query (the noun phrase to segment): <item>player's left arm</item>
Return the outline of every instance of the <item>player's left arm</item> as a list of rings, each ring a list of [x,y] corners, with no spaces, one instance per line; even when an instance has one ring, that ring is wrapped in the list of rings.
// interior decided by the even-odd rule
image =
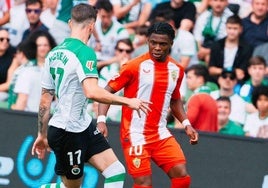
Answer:
[[[190,139],[190,143],[193,144],[197,144],[198,140],[198,134],[196,130],[191,126],[191,124],[188,119],[185,111],[183,107],[183,104],[180,98],[176,99],[171,99],[170,106],[171,111],[174,116],[181,122],[185,129],[186,134],[188,135]]]

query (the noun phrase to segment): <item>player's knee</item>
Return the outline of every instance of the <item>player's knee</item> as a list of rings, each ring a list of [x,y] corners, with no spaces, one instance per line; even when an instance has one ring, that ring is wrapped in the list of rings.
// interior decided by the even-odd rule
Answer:
[[[113,163],[105,169],[102,173],[105,178],[109,178],[111,177],[118,176],[118,178],[122,181],[124,181],[126,173],[125,167],[123,165],[120,161],[117,161]]]
[[[183,177],[187,176],[188,174],[186,169],[186,165],[182,164],[178,164],[180,165],[176,165],[169,170],[168,175],[170,178]]]

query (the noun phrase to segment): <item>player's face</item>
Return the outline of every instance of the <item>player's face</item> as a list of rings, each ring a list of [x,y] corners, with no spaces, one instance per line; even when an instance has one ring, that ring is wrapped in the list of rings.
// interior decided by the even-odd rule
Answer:
[[[169,38],[168,35],[164,34],[158,34],[152,33],[150,37],[148,38],[149,52],[152,58],[158,61],[165,61],[167,56],[169,55],[171,47],[172,47],[172,42]]]

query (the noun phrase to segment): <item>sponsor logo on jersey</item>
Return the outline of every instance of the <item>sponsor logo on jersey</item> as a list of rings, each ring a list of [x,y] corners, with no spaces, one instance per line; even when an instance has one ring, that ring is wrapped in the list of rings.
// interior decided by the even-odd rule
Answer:
[[[147,74],[150,73],[151,70],[149,68],[148,70],[144,69],[143,68],[143,72]]]
[[[86,66],[91,72],[93,69],[94,61],[87,61]]]
[[[133,163],[136,168],[139,168],[141,164],[141,159],[140,159],[136,157],[136,158],[133,159]]]
[[[77,175],[79,174],[81,170],[80,169],[79,167],[75,165],[72,169],[72,171],[71,169],[72,174]]]

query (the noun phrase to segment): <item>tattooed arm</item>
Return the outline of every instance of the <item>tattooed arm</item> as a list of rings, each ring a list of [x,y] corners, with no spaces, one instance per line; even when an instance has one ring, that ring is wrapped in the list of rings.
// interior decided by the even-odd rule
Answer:
[[[40,102],[38,116],[38,134],[39,134],[46,136],[47,134],[47,127],[50,116],[50,109],[52,101],[54,96],[55,90],[50,90],[42,88],[42,92]]]
[[[47,140],[47,129],[48,123],[50,116],[50,109],[51,105],[54,95],[55,91],[46,89],[43,88],[42,91],[39,108],[38,119],[38,135],[33,145],[32,150],[32,155],[34,155],[36,153],[38,156],[38,158],[43,159],[46,151],[49,151],[49,148]]]

